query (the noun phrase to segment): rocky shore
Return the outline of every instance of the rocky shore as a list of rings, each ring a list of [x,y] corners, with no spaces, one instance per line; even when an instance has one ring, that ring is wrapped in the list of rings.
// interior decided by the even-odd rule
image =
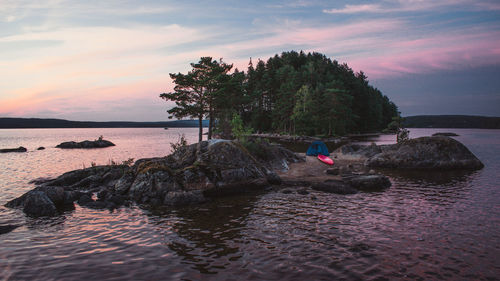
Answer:
[[[53,216],[73,206],[73,201],[84,207],[97,208],[112,208],[133,203],[150,206],[176,206],[202,202],[213,196],[218,196],[243,192],[281,183],[280,177],[273,171],[287,169],[290,162],[304,161],[298,155],[281,147],[261,142],[256,149],[261,152],[253,155],[238,142],[215,140],[210,142],[206,141],[181,148],[167,157],[143,159],[137,160],[133,166],[120,165],[98,166],[66,173],[55,179],[43,180],[35,182],[36,188],[7,203],[7,207],[22,208],[26,214],[34,216]]]
[[[448,137],[429,137],[407,141],[399,144],[382,146],[365,146],[347,145],[334,152],[334,157],[336,162],[333,169],[314,158],[292,152],[278,145],[273,145],[266,142],[251,142],[244,145],[236,141],[218,140],[204,141],[200,143],[182,147],[169,156],[157,158],[140,159],[131,166],[123,165],[99,166],[68,172],[54,179],[41,179],[34,182],[36,188],[7,203],[7,207],[20,208],[30,216],[53,216],[74,207],[74,202],[84,207],[101,209],[106,208],[111,209],[135,203],[145,207],[176,206],[192,204],[203,202],[213,197],[229,195],[272,187],[272,189],[295,188],[299,194],[309,194],[309,189],[340,194],[352,194],[362,191],[381,191],[391,186],[390,180],[382,174],[377,174],[371,167],[452,169],[457,168],[478,169],[484,165],[460,143]]]

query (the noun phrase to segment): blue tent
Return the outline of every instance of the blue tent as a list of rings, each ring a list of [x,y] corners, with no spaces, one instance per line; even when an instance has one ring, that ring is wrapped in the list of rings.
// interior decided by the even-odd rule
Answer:
[[[311,156],[316,156],[319,154],[327,156],[331,155],[329,154],[327,146],[323,142],[319,141],[314,141],[309,147],[306,153],[306,155]]]

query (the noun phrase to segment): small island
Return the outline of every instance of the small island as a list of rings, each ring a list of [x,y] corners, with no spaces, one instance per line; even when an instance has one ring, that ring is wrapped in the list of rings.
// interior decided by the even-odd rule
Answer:
[[[427,169],[438,170],[461,169],[480,169],[484,166],[467,148],[457,141],[448,137],[439,136],[418,138],[391,145],[372,146],[346,145],[335,151],[335,170],[311,157],[295,153],[280,146],[264,142],[243,142],[217,139],[180,147],[172,154],[165,157],[140,159],[130,166],[124,164],[99,166],[68,172],[54,179],[47,179],[36,181],[36,188],[9,202],[5,206],[13,208],[22,208],[25,213],[31,216],[55,216],[66,210],[74,208],[74,202],[85,208],[109,209],[136,204],[146,208],[157,207],[174,207],[202,203],[214,197],[231,195],[263,189],[274,190],[298,188],[298,194],[308,194],[308,189],[347,195],[365,191],[382,191],[392,185],[387,177],[372,170],[377,167],[397,169]]]
[[[27,149],[24,147],[21,146],[17,148],[10,148],[4,149],[0,149],[0,153],[4,153],[17,152],[27,152]]]
[[[391,186],[390,180],[373,168],[442,170],[457,169],[481,169],[484,165],[460,142],[445,136],[424,137],[416,139],[408,139],[408,131],[402,127],[402,119],[395,104],[370,84],[363,72],[354,73],[346,64],[340,64],[318,53],[291,52],[276,55],[265,62],[259,59],[255,67],[250,59],[247,73],[236,70],[230,74],[233,65],[204,56],[187,74],[169,74],[176,85],[174,92],[160,94],[161,99],[175,102],[176,106],[168,110],[172,117],[198,119],[199,142],[189,145],[182,137],[178,144],[172,144],[173,153],[164,157],[140,159],[135,162],[92,167],[68,172],[54,179],[36,180],[34,189],[7,203],[6,207],[21,208],[30,216],[54,216],[74,207],[75,202],[85,208],[112,209],[133,204],[146,208],[171,207],[202,203],[212,198],[257,190],[281,190],[285,193],[297,188],[297,193],[307,195],[309,189],[346,195],[360,192],[383,191]],[[309,143],[320,138],[341,147],[334,152],[335,166],[331,168],[313,158],[293,152],[272,142],[278,140],[293,144],[299,142]],[[355,136],[371,135],[389,127],[398,134],[397,144],[361,146],[349,143],[348,135]],[[64,142],[56,147],[65,149],[84,148],[101,148],[115,145],[101,137],[94,141]],[[208,141],[202,141],[205,116],[208,120]],[[216,130],[219,138],[214,138]]]
[[[99,148],[103,148],[113,146],[115,146],[115,144],[107,140],[104,140],[101,135],[97,140],[91,141],[87,140],[80,142],[68,141],[70,142],[64,142],[56,146],[56,148],[69,149],[80,149]]]

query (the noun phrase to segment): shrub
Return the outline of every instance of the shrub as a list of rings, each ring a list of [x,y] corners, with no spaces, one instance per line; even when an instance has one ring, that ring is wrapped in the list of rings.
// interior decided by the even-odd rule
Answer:
[[[172,148],[172,152],[175,152],[181,148],[187,146],[187,141],[184,134],[179,134],[179,138],[177,142],[173,143],[170,144],[171,148]]]

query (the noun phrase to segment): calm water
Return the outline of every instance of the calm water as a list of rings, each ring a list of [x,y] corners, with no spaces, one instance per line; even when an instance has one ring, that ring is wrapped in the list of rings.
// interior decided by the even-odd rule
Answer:
[[[429,135],[437,131],[452,131],[460,135],[457,139],[465,144],[487,166],[482,170],[474,172],[429,173],[407,172],[403,173],[385,172],[394,184],[386,192],[364,193],[346,196],[311,191],[307,196],[272,192],[225,198],[191,208],[151,211],[136,208],[121,208],[113,212],[80,208],[51,219],[34,219],[25,217],[21,211],[0,207],[0,224],[21,224],[15,231],[0,236],[0,280],[73,280],[77,279],[194,280],[345,280],[401,279],[406,280],[497,280],[500,272],[500,130],[439,129],[411,129],[411,137]],[[197,139],[197,129],[47,129],[43,130],[0,130],[0,148],[25,146],[30,152],[0,154],[0,206],[34,187],[27,182],[37,177],[56,176],[66,171],[96,164],[164,155],[170,152],[170,143],[177,140],[179,133],[184,132],[191,143]],[[61,141],[94,139],[101,135],[114,142],[116,147],[92,150],[60,150],[53,147]],[[381,143],[394,142],[394,136],[383,136],[370,141]],[[36,151],[37,146],[46,146],[46,150]]]

